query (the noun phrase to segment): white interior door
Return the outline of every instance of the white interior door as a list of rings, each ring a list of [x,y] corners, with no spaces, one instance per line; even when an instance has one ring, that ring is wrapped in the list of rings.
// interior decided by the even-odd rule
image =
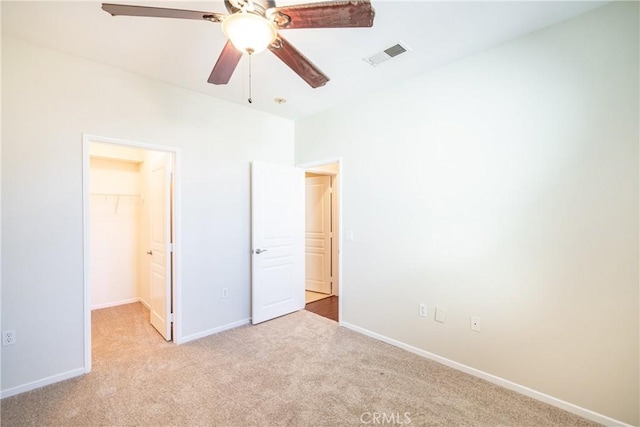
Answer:
[[[150,322],[167,341],[172,340],[171,321],[171,223],[170,219],[171,193],[171,156],[164,154],[151,164],[151,171],[149,183],[149,194],[151,229],[151,275],[150,298]]]
[[[306,217],[305,226],[305,284],[306,290],[327,294],[331,294],[331,257],[332,253],[331,246],[331,217],[332,213],[331,204],[331,176],[321,176],[305,177],[305,184]]]
[[[251,179],[252,187],[252,324],[258,323],[299,310],[304,309],[304,192],[304,170],[295,167],[253,162]]]

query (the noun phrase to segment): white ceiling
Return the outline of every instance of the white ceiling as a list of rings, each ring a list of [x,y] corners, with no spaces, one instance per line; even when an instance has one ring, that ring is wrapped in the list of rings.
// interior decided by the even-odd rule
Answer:
[[[249,83],[247,54],[243,58],[227,86],[208,85],[207,79],[226,40],[218,24],[189,20],[112,16],[101,10],[100,2],[86,1],[61,2],[55,1],[36,2],[24,1],[2,1],[2,32],[19,38],[154,79],[287,118],[296,119],[316,113],[378,88],[386,86],[489,48],[601,6],[607,2],[585,1],[542,1],[534,2],[512,1],[493,2],[477,1],[372,1],[376,14],[373,28],[341,29],[302,29],[281,31],[284,36],[332,79],[324,87],[312,89],[268,50],[252,57],[252,104],[247,103]],[[108,0],[114,3],[166,7],[226,13],[223,1],[160,1]],[[361,60],[398,42],[403,42],[413,50],[374,68]],[[306,1],[280,0],[277,5],[299,4]],[[278,97],[287,99],[283,105],[273,101]]]

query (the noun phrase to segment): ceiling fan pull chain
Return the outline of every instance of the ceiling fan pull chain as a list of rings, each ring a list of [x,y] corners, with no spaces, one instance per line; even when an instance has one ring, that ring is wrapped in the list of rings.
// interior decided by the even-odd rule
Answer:
[[[251,105],[252,101],[252,87],[251,68],[252,56],[250,52],[249,55],[249,96],[248,101]]]

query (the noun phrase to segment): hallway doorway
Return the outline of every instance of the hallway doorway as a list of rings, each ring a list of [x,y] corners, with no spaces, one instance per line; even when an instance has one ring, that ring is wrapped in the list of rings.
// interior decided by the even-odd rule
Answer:
[[[340,268],[340,168],[339,161],[300,166],[305,170],[305,295],[306,309],[339,322]]]

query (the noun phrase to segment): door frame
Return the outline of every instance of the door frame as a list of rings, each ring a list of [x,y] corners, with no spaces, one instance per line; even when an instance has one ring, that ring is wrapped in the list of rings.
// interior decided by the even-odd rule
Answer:
[[[307,162],[296,164],[296,167],[303,168],[306,172],[319,173],[312,169],[331,164],[337,164],[338,168],[337,175],[334,176],[337,187],[337,210],[336,214],[337,218],[337,229],[334,235],[338,236],[337,249],[337,261],[338,267],[337,275],[338,281],[337,286],[339,298],[338,301],[338,324],[342,325],[342,313],[344,297],[345,297],[343,277],[342,273],[343,269],[343,261],[342,257],[343,247],[343,234],[342,236],[343,224],[342,210],[343,202],[343,177],[344,165],[342,157],[338,157],[317,161]]]
[[[173,213],[171,217],[173,249],[172,286],[173,322],[173,342],[179,345],[182,341],[182,329],[181,325],[182,313],[181,286],[181,199],[181,153],[179,148],[129,140],[94,135],[82,133],[82,184],[83,256],[84,314],[83,318],[84,328],[84,373],[91,372],[92,358],[91,339],[91,293],[90,270],[90,191],[89,187],[90,165],[90,143],[101,143],[133,148],[165,152],[173,155],[173,196],[171,200],[171,208]]]

